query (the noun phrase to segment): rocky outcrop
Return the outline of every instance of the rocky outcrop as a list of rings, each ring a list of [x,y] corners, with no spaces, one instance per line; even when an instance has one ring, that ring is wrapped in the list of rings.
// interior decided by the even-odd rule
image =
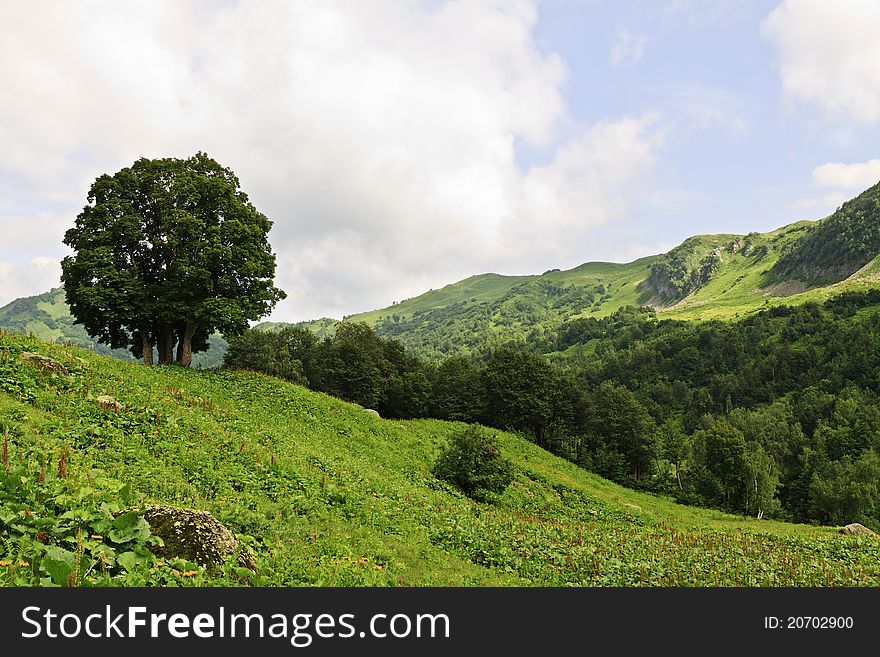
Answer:
[[[381,416],[376,410],[372,409],[365,409],[365,410],[368,414],[372,415],[377,418],[381,418]]]
[[[161,505],[148,506],[143,516],[149,524],[154,535],[160,537],[164,543],[162,547],[151,548],[154,553],[165,558],[178,557],[194,561],[208,567],[219,566],[231,556],[237,555],[238,564],[255,571],[256,565],[251,555],[240,543],[233,533],[208,512]]]

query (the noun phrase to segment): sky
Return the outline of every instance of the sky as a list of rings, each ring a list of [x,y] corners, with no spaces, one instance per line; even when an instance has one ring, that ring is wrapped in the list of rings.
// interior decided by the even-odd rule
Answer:
[[[59,285],[60,260],[71,252],[62,243],[96,177],[122,169],[141,157],[187,157],[202,150],[235,172],[253,204],[274,222],[269,236],[277,261],[276,284],[288,293],[269,319],[291,321],[347,315],[384,306],[478,273],[533,274],[595,260],[622,262],[666,251],[692,234],[765,232],[800,219],[819,219],[880,179],[880,4],[875,0],[239,0],[29,0],[0,0],[0,305]]]

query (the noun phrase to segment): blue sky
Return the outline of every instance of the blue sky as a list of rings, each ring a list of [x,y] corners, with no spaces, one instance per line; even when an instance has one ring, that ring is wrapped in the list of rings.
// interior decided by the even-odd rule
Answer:
[[[10,6],[0,30],[0,84],[5,90],[0,115],[0,304],[57,286],[63,235],[81,209],[90,183],[101,173],[117,171],[140,157],[187,156],[202,149],[237,172],[253,203],[275,222],[270,238],[278,257],[277,283],[289,294],[271,319],[291,321],[370,310],[483,271],[517,274],[572,267],[589,260],[624,261],[667,250],[694,233],[768,231],[796,220],[821,218],[880,178],[880,2],[872,0],[717,0],[529,0],[274,2],[151,1],[71,3],[43,0]]]
[[[810,172],[825,162],[864,162],[880,156],[880,133],[876,120],[866,123],[845,115],[828,115],[821,106],[785,96],[780,79],[778,50],[761,28],[762,21],[781,3],[771,1],[654,3],[608,1],[550,0],[542,5],[534,36],[539,46],[563,55],[570,69],[565,95],[572,115],[587,123],[605,116],[656,110],[662,113],[670,128],[660,155],[662,163],[646,183],[667,194],[672,206],[668,209],[647,203],[635,206],[625,221],[643,243],[670,244],[696,233],[767,231],[801,218],[816,219],[834,210],[837,199],[847,198],[862,188],[858,185],[836,191],[817,184]],[[627,54],[615,63],[609,53],[620,43]]]

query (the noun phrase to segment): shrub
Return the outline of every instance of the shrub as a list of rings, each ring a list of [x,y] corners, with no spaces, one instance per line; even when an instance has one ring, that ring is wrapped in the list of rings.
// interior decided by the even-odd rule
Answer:
[[[479,501],[484,501],[492,494],[501,494],[513,479],[513,464],[502,456],[499,442],[495,434],[489,435],[474,425],[452,435],[448,445],[438,458],[433,468],[433,473],[437,478],[456,486],[470,497]]]

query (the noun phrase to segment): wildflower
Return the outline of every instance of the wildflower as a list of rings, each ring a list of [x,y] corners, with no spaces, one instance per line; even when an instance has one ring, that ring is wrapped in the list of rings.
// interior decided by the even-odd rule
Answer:
[[[5,561],[0,561],[0,567],[7,567],[12,565],[12,563],[11,561],[7,561],[3,560]]]
[[[19,567],[27,567],[30,565],[29,562],[25,561],[20,561],[19,563]]]

